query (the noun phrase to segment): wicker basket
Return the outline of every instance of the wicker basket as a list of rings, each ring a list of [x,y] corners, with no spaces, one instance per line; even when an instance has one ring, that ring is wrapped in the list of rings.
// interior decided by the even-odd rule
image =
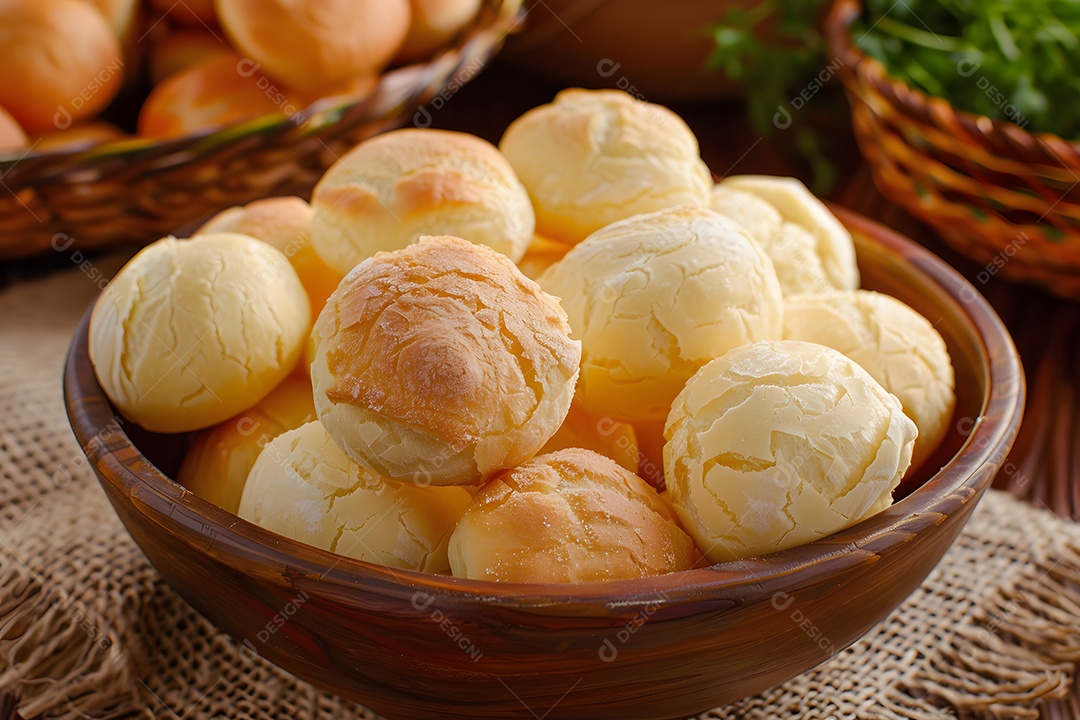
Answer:
[[[438,94],[448,97],[481,70],[518,19],[502,8],[502,0],[485,0],[477,19],[457,40],[423,64],[408,65],[387,71],[371,94],[358,102],[329,98],[317,102],[291,117],[270,116],[173,140],[128,140],[77,151],[33,154],[0,163],[0,259],[12,259],[73,247],[83,250],[132,243],[147,243],[225,208],[270,195],[306,194],[337,157],[365,138],[407,122],[426,125],[432,117],[417,108]]]
[[[1059,296],[1080,297],[1080,144],[1049,134],[1031,134],[1016,125],[957,110],[942,98],[930,97],[889,76],[881,63],[865,55],[852,41],[849,27],[862,10],[860,0],[837,0],[826,22],[830,45],[843,66],[840,73],[852,106],[853,126],[862,153],[881,192],[933,227],[954,248],[986,266],[977,277],[984,282],[997,274],[1013,279],[1038,282]]]

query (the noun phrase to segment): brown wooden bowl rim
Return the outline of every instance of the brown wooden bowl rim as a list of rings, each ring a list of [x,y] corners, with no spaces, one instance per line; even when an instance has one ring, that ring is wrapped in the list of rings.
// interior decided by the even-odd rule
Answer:
[[[65,369],[64,392],[70,422],[76,436],[103,483],[110,482],[151,521],[165,527],[178,522],[209,541],[199,550],[226,564],[277,583],[293,584],[316,577],[321,589],[343,601],[369,593],[408,601],[420,590],[462,603],[476,602],[534,612],[556,605],[580,605],[584,615],[593,604],[626,608],[757,597],[795,587],[812,576],[820,576],[822,565],[837,569],[872,561],[879,553],[941,523],[944,517],[977,500],[989,485],[994,473],[978,472],[985,465],[1000,465],[1016,437],[1024,403],[1024,381],[1018,354],[1002,321],[975,288],[943,261],[905,237],[843,207],[831,207],[845,225],[889,253],[897,255],[939,286],[960,315],[967,318],[979,344],[979,359],[985,378],[981,411],[963,446],[937,473],[909,495],[881,513],[826,538],[766,556],[636,580],[559,585],[520,585],[449,577],[384,567],[321,550],[267,531],[193,495],[142,457],[115,418],[100,385],[79,386],[77,366],[86,362],[87,329],[93,302],[83,317],[71,345]],[[144,472],[137,473],[116,456],[119,449],[134,451]]]
[[[863,0],[836,0],[826,18],[824,27],[830,47],[841,63],[866,82],[888,88],[890,96],[910,115],[927,118],[946,110],[954,115],[963,127],[974,136],[988,138],[996,133],[1023,147],[1034,147],[1041,144],[1048,157],[1057,158],[1060,164],[1067,167],[1080,166],[1080,140],[1070,140],[1049,132],[1031,132],[1010,121],[997,119],[957,108],[944,98],[930,95],[892,76],[881,62],[863,52],[851,39],[851,25],[863,9]],[[1072,156],[1069,164],[1050,148],[1068,149]]]
[[[520,22],[521,14],[507,18],[500,16],[499,9],[505,0],[484,0],[475,18],[450,43],[436,51],[425,60],[410,62],[384,70],[375,86],[362,96],[350,100],[346,95],[317,98],[291,116],[284,116],[279,112],[196,131],[182,136],[159,139],[134,136],[89,146],[78,145],[71,149],[61,148],[43,151],[26,150],[20,154],[0,157],[0,176],[23,160],[44,158],[55,159],[66,157],[69,161],[63,171],[77,170],[85,163],[104,158],[126,157],[133,163],[146,156],[168,156],[205,147],[215,147],[252,137],[284,131],[305,124],[315,116],[337,114],[339,118],[348,111],[377,104],[381,96],[401,77],[420,73],[420,78],[413,82],[418,92],[427,87],[427,75],[455,57],[475,57],[477,53],[498,44],[502,36],[512,31]],[[330,125],[338,120],[331,120],[318,126]]]

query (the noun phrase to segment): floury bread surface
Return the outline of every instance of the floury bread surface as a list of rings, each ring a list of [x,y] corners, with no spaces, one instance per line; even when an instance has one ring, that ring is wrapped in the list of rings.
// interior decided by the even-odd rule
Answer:
[[[89,353],[98,379],[110,399],[127,419],[156,432],[179,432],[200,429],[219,423],[258,403],[292,371],[299,358],[310,327],[309,301],[296,272],[282,253],[267,244],[245,235],[221,233],[185,240],[168,237],[145,247],[122,269],[97,300],[89,323]]]
[[[337,446],[317,420],[278,436],[264,447],[248,477],[239,508],[239,516],[277,533],[335,553],[387,566],[438,573],[449,569],[446,551],[449,536],[470,501],[470,494],[462,488],[441,488],[389,482],[348,458]]]
[[[780,339],[782,328],[782,296],[771,261],[743,227],[709,209],[683,206],[629,218],[601,229],[574,248],[540,277],[540,286],[560,300],[568,315],[574,338],[582,341],[582,365],[576,400],[586,410],[598,416],[630,421],[663,419],[683,385],[700,367],[734,347],[763,339]]]
[[[832,533],[889,507],[892,492],[909,466],[917,430],[895,399],[855,362],[831,348],[803,341],[761,342],[737,348],[702,368],[687,384],[674,403],[665,430],[664,460],[668,499],[701,551],[713,562],[756,556],[800,545]]]
[[[561,583],[629,579],[689,569],[699,557],[692,542],[655,491],[641,479],[613,461],[594,452],[575,448],[544,455],[497,475],[476,494],[451,537],[449,547],[450,565],[455,576],[486,580],[523,583]]]
[[[944,341],[928,320],[897,299],[876,292],[858,291],[798,295],[785,300],[784,338],[819,343],[839,351],[856,362],[886,389],[898,398],[905,412],[920,430],[913,451],[913,466],[917,467],[932,453],[946,434],[955,403],[955,379],[950,357]]]
[[[580,357],[580,343],[570,340],[566,315],[555,299],[526,277],[504,256],[487,247],[451,237],[433,237],[392,253],[382,253],[354,267],[331,297],[314,327],[315,358],[311,368],[317,412],[325,427],[346,453],[392,480],[438,484],[478,484],[498,470],[516,465],[532,457],[562,424],[572,400]]]
[[[608,224],[636,215],[679,205],[708,206],[711,175],[699,155],[698,141],[681,117],[661,106],[642,102],[621,91],[568,89],[558,93],[552,103],[533,108],[509,125],[499,145],[530,194],[536,211],[537,232],[560,242],[575,243]]]

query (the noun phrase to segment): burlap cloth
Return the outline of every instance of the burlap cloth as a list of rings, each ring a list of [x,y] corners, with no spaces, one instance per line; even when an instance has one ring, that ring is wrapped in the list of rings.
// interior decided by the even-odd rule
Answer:
[[[0,720],[6,720],[16,694],[22,718],[130,717],[215,718],[375,718],[374,713],[320,691],[256,657],[252,659],[169,589],[124,530],[98,487],[68,427],[61,398],[61,370],[69,340],[79,316],[116,263],[115,259],[10,287],[0,294]],[[921,588],[869,635],[825,665],[764,694],[706,714],[708,718],[932,718],[956,716],[1038,717],[1033,704],[1041,698],[1064,696],[1071,688],[1073,664],[1080,658],[1080,559],[1073,547],[1080,539],[1078,528],[993,490],[984,498],[960,540]]]

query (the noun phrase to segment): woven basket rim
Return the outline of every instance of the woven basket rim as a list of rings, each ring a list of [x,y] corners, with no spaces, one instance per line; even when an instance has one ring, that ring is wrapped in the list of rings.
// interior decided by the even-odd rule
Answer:
[[[376,85],[362,95],[351,98],[345,95],[316,98],[290,116],[277,112],[203,129],[181,136],[161,139],[133,136],[98,144],[42,151],[25,150],[19,154],[0,158],[0,176],[27,159],[65,158],[69,160],[68,170],[76,169],[85,162],[91,162],[104,157],[118,158],[125,157],[135,158],[148,153],[170,154],[183,152],[197,145],[216,144],[218,139],[233,142],[261,134],[270,134],[288,127],[305,123],[315,116],[339,114],[374,101],[399,77],[432,69],[447,61],[448,56],[462,50],[483,33],[492,30],[503,22],[499,12],[505,0],[483,0],[474,18],[446,44],[421,61],[389,67],[382,72]],[[511,33],[519,24],[524,12],[519,10],[514,21],[506,25]]]
[[[1070,140],[1050,132],[1031,132],[1011,121],[998,119],[958,108],[944,98],[927,94],[923,90],[911,86],[892,75],[881,62],[863,52],[851,38],[851,25],[863,9],[863,0],[836,0],[829,12],[824,27],[829,45],[845,66],[862,81],[874,85],[882,94],[896,102],[906,114],[921,117],[931,117],[949,113],[972,135],[989,144],[1002,145],[1002,137],[1021,145],[1029,146],[1040,145],[1063,165],[1069,166],[1053,147],[1073,153],[1072,166],[1080,166],[1080,139]]]

